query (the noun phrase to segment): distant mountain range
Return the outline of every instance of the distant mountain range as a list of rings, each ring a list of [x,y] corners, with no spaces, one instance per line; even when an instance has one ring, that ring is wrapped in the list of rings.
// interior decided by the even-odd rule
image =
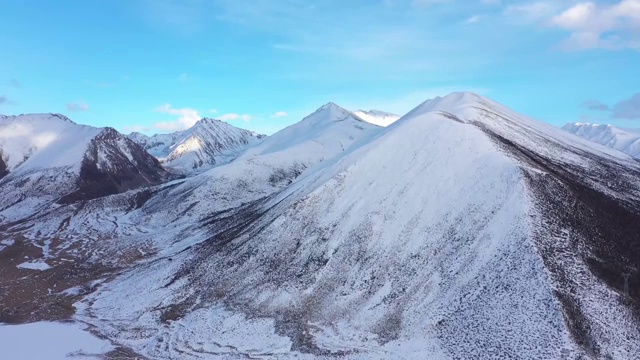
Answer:
[[[471,93],[456,93],[425,101],[400,118],[378,111],[352,112],[330,102],[302,120],[266,138],[209,118],[184,132],[149,137],[78,125],[59,115],[30,115],[0,118],[0,205],[0,323],[79,320],[118,348],[107,356],[158,359],[276,358],[281,359],[379,359],[520,358],[525,359],[634,358],[640,350],[640,163],[631,156],[521,115],[490,99]]]
[[[640,129],[622,129],[611,125],[601,124],[579,123],[571,123],[566,125],[562,128],[571,133],[586,139],[623,152],[628,154],[636,158],[640,158]]]
[[[219,120],[205,118],[200,120],[190,129],[167,134],[158,134],[150,137],[140,133],[132,133],[128,137],[142,146],[151,154],[157,158],[166,166],[184,173],[192,172],[208,165],[214,165],[228,162],[244,148],[256,143],[265,136],[246,130],[240,129]]]

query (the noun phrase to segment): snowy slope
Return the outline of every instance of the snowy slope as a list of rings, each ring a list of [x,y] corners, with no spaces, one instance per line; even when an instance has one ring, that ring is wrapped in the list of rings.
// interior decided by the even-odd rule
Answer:
[[[357,359],[388,358],[554,358],[587,356],[629,359],[640,350],[640,330],[633,303],[640,293],[623,294],[620,273],[627,266],[638,265],[640,256],[632,244],[638,228],[640,185],[637,180],[640,168],[631,157],[591,143],[520,115],[492,101],[473,94],[459,93],[425,102],[389,128],[369,130],[342,150],[337,135],[364,126],[348,112],[330,103],[300,123],[266,140],[229,164],[188,180],[143,206],[149,213],[165,204],[188,204],[191,221],[206,211],[211,215],[196,237],[209,236],[164,259],[143,264],[103,287],[80,304],[79,318],[94,325],[117,342],[152,358],[170,358],[177,354],[184,358],[246,357],[317,358],[340,356]],[[257,175],[262,180],[272,167],[296,156],[312,165],[271,192],[251,181]],[[220,217],[194,200],[209,203],[215,198],[232,205],[227,191],[207,199],[215,185],[227,181],[257,196]]]
[[[66,117],[56,114],[31,114],[25,115],[0,117],[0,151],[5,174],[0,179],[0,198],[3,202],[0,206],[0,219],[15,220],[31,215],[45,206],[54,202],[64,203],[90,199],[116,193],[143,186],[164,182],[171,177],[162,167],[157,160],[147,153],[138,145],[111,128],[97,128],[75,124]]]
[[[611,125],[582,123],[570,123],[565,125],[562,129],[583,138],[594,142],[626,153],[636,158],[640,158],[640,130],[627,130],[618,128]]]
[[[367,122],[372,124],[385,127],[390,125],[399,119],[401,117],[398,115],[378,110],[371,110],[367,111],[363,110],[354,111],[354,114],[362,119]]]
[[[47,288],[47,279],[63,279],[70,288],[58,294],[45,294],[32,303],[10,298],[13,313],[0,315],[1,320],[52,316],[62,303],[75,302],[75,318],[91,325],[101,335],[133,353],[156,359],[275,358],[423,359],[496,358],[633,358],[640,350],[640,287],[640,251],[636,245],[640,226],[640,165],[628,155],[590,142],[521,115],[490,100],[471,93],[457,93],[425,102],[386,129],[366,123],[358,116],[331,103],[302,120],[241,153],[235,160],[192,177],[146,189],[102,197],[77,206],[63,204],[0,231],[16,243],[3,242],[0,259],[14,267],[39,259],[3,256],[33,243],[51,268],[43,271],[20,269],[10,284],[43,284],[37,288]],[[68,258],[81,259],[82,268],[68,268]],[[625,295],[623,274],[629,274],[629,292]],[[70,274],[83,274],[76,284],[67,280]],[[34,271],[26,281],[23,271]]]
[[[184,172],[191,172],[204,166],[225,163],[231,160],[243,149],[258,142],[264,137],[248,130],[240,129],[219,120],[204,118],[199,121],[190,129],[169,134],[157,134],[150,137],[140,133],[131,133],[129,138],[141,145],[150,153],[156,157],[166,166]]]
[[[16,116],[0,116],[0,146],[1,156],[10,172],[21,171],[28,171],[36,169],[75,166],[75,170],[79,170],[79,166],[91,140],[100,133],[101,129],[76,124],[62,115],[56,114],[32,114]]]
[[[121,259],[123,253],[145,254],[168,255],[209,238],[220,222],[231,220],[245,207],[287,187],[299,176],[313,170],[316,166],[342,155],[360,141],[381,132],[382,128],[364,122],[338,106],[331,104],[321,108],[300,122],[269,137],[230,163],[215,167],[201,174],[167,183],[155,187],[102,198],[85,203],[80,207],[69,205],[50,208],[29,219],[9,228],[7,233],[18,234],[44,247],[48,238],[63,238],[67,240],[57,249],[51,248],[46,258],[51,260],[70,255],[66,253],[69,249],[80,247],[83,253],[100,253],[99,258],[109,257],[109,262],[130,261]],[[203,227],[202,223],[216,223],[211,227]]]
[[[350,112],[334,104],[327,104],[301,121],[266,138],[261,142],[247,149],[230,163],[215,167],[199,175],[188,179],[180,185],[168,190],[166,197],[171,198],[173,205],[168,207],[164,198],[151,198],[143,209],[154,209],[146,216],[154,221],[162,222],[171,219],[177,223],[192,224],[195,219],[202,219],[214,214],[232,210],[270,195],[288,186],[298,177],[323,163],[341,155],[364,139],[379,133],[383,129],[362,121]],[[185,213],[191,214],[188,218],[183,217]]]

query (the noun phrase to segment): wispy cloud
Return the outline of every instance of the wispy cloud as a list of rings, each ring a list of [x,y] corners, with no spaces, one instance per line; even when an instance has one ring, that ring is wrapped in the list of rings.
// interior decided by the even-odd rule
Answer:
[[[419,8],[433,5],[451,2],[454,0],[411,0],[411,6]]]
[[[629,98],[619,102],[612,107],[612,116],[617,119],[640,120],[640,93],[636,93]]]
[[[590,110],[605,111],[610,112],[610,116],[614,119],[631,120],[640,120],[640,92],[639,92],[626,99],[621,100],[612,106],[609,106],[598,100],[589,100],[584,102],[584,106]]]
[[[557,3],[545,1],[537,1],[539,2],[524,3],[509,5],[504,10],[504,14],[511,22],[518,23],[531,23],[540,22],[547,19],[551,16],[555,14],[558,9]]]
[[[254,116],[247,114],[227,113],[229,114],[224,114],[219,117],[220,120],[227,121],[232,121],[241,120],[247,122],[252,121],[253,117]]]
[[[288,113],[283,111],[279,111],[269,116],[272,118],[279,118],[288,116]]]
[[[4,95],[0,95],[0,105],[4,105],[9,103],[9,99],[5,96]]]
[[[180,82],[186,82],[190,79],[188,74],[187,73],[183,73],[179,75],[177,79]]]
[[[640,50],[640,0],[622,0],[612,4],[598,4],[592,1],[577,3],[551,19],[552,26],[569,31],[570,35],[561,45],[568,50],[584,50],[597,48],[615,50],[628,48]]]
[[[74,102],[66,104],[67,110],[77,112],[83,111],[87,111],[89,108],[88,104],[87,104],[84,102]]]
[[[482,16],[480,15],[473,15],[465,20],[465,23],[470,24],[474,24],[479,22],[482,18]]]
[[[605,104],[598,100],[588,100],[583,103],[583,104],[587,109],[592,110],[602,111],[606,111],[610,110],[609,106]]]
[[[201,117],[198,110],[190,108],[172,108],[171,104],[167,103],[162,105],[155,109],[155,111],[171,115],[177,116],[177,120],[171,121],[157,122],[153,124],[153,128],[165,131],[176,131],[188,129],[201,119]]]
[[[17,79],[10,79],[7,83],[8,86],[16,88],[21,88],[22,85],[21,84]]]

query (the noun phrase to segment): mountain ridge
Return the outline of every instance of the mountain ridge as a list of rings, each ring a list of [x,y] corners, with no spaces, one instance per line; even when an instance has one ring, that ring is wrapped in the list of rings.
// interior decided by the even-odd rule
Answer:
[[[71,298],[77,310],[74,317],[120,346],[150,358],[168,359],[177,352],[183,358],[242,357],[387,359],[398,358],[432,359],[500,356],[507,358],[630,358],[640,351],[640,250],[636,244],[640,226],[640,164],[631,157],[528,118],[489,99],[470,93],[457,93],[423,102],[389,127],[379,127],[334,104],[327,104],[297,123],[244,150],[234,160],[187,178],[87,201],[80,207],[64,204],[44,210],[28,220],[1,228],[0,235],[27,239],[40,247],[47,238],[58,238],[40,258],[52,267],[44,274],[66,274],[60,258],[75,258],[71,249],[82,249],[88,270],[113,275],[95,287],[77,284],[84,292]],[[14,319],[54,307],[26,303],[15,307]],[[39,301],[71,301],[60,294]],[[103,268],[105,259],[116,271]]]
[[[112,128],[98,128],[77,124],[65,117],[54,114],[29,114],[16,116],[3,116],[0,120],[0,152],[4,169],[4,175],[1,180],[5,202],[0,208],[0,216],[16,220],[25,214],[52,203],[59,202],[65,203],[91,199],[125,191],[142,186],[158,184],[174,177],[163,169],[159,162],[140,147]]]
[[[241,151],[245,148],[260,141],[264,136],[251,131],[238,128],[217,119],[203,118],[192,127],[186,130],[165,134],[158,134],[149,136],[139,133],[132,133],[127,136],[142,146],[166,166],[187,174],[197,170],[204,166],[212,166],[230,161]]]
[[[611,148],[625,153],[637,159],[640,159],[640,130],[624,129],[607,124],[575,123],[568,123],[562,127],[563,130],[585,139]]]

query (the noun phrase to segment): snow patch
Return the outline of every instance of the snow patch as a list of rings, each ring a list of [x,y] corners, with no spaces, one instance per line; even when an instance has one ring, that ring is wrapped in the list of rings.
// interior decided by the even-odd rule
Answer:
[[[52,267],[45,262],[32,261],[34,262],[25,262],[18,265],[17,266],[18,268],[25,269],[36,270],[43,271],[47,270],[51,268]]]
[[[102,355],[114,350],[113,345],[92,335],[86,331],[86,326],[76,323],[65,324],[61,323],[39,322],[25,325],[6,325],[0,324],[0,351],[2,359],[40,360],[44,359],[51,360],[84,359],[101,359]]]

